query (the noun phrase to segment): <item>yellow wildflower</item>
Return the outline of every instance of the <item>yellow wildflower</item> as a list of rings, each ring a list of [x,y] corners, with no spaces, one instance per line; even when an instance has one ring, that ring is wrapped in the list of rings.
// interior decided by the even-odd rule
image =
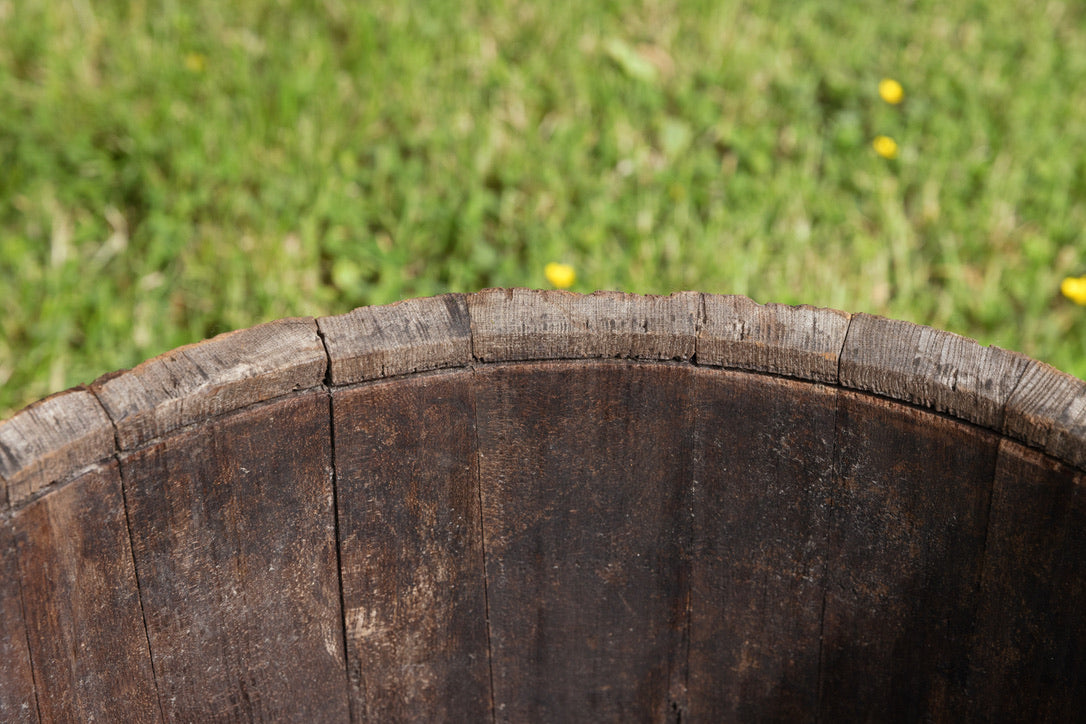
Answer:
[[[1086,276],[1076,278],[1072,277],[1065,278],[1062,282],[1060,287],[1062,294],[1077,304],[1086,306]]]
[[[203,54],[197,53],[190,53],[186,55],[184,60],[185,66],[190,72],[196,73],[200,73],[204,71],[206,67],[206,58]]]
[[[544,270],[544,274],[547,280],[554,286],[561,289],[565,289],[571,286],[577,277],[574,269],[571,265],[553,262],[545,265]]]
[[[904,97],[903,86],[897,81],[889,78],[880,80],[878,87],[880,97],[887,103],[895,105],[901,103]]]
[[[895,159],[898,155],[898,145],[892,138],[880,135],[875,138],[872,143],[873,147],[878,154],[884,158],[889,159]]]

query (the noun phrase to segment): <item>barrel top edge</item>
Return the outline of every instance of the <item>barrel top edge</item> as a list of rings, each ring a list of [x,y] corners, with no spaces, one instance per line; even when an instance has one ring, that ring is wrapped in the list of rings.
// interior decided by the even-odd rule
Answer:
[[[356,308],[340,315],[286,318],[227,333],[165,352],[130,369],[105,374],[90,384],[49,395],[0,422],[0,511],[12,506],[18,497],[13,492],[30,465],[57,466],[58,451],[79,450],[78,440],[60,437],[28,456],[26,445],[16,451],[9,439],[41,410],[75,394],[99,411],[97,436],[78,461],[71,459],[68,473],[157,440],[193,423],[296,392],[325,385],[335,387],[438,370],[509,361],[600,359],[678,362],[776,375],[865,392],[950,415],[1041,451],[1086,472],[1086,382],[1015,351],[983,344],[959,334],[903,320],[804,304],[759,303],[745,296],[682,291],[661,296],[601,290],[590,294],[522,288],[491,288],[468,294],[456,293],[406,299],[387,305]]]
[[[97,465],[112,458],[116,452],[113,424],[97,397],[85,386],[81,385],[52,394],[25,407],[6,420],[0,422],[0,510],[13,508],[43,489],[70,478],[91,466]]]
[[[90,384],[89,389],[97,396],[116,429],[119,451],[132,449],[205,417],[213,417],[293,392],[322,386],[326,375],[328,359],[314,318],[290,317],[224,333],[203,341],[179,347],[147,360],[129,370],[104,375]]]

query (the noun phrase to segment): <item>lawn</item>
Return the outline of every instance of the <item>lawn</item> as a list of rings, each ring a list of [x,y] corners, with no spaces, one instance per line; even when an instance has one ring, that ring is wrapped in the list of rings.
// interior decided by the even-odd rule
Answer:
[[[271,0],[107,3],[0,1],[0,418],[41,396],[215,333],[285,316],[339,313],[359,305],[490,286],[548,286],[543,270],[550,261],[572,265],[577,292],[603,288],[655,294],[690,289],[869,312],[930,324],[1028,354],[1086,377],[1086,309],[1059,295],[1060,281],[1086,272],[1086,9],[1074,2],[719,2],[371,2]],[[900,81],[904,100],[894,105],[879,97],[883,78]],[[875,151],[878,136],[894,139],[896,158]]]

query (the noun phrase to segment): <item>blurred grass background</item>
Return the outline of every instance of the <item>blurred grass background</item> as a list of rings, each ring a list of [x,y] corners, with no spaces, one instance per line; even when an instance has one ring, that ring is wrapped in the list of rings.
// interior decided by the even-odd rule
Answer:
[[[283,316],[341,313],[359,305],[490,286],[546,286],[542,268],[552,260],[574,265],[577,292],[603,288],[655,294],[690,289],[871,312],[926,323],[1029,354],[1086,377],[1086,311],[1058,295],[1062,276],[1086,273],[1086,6],[1073,2],[938,2],[675,0],[620,2],[247,0],[130,2],[0,0],[0,418],[41,396],[189,342]],[[888,76],[905,86],[903,104],[880,101],[877,82]],[[881,158],[871,146],[877,135],[891,136],[901,149],[896,159]]]

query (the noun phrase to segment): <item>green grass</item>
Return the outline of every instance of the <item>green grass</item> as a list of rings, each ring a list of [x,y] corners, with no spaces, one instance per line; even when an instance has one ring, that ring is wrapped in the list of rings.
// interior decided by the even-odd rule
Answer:
[[[575,265],[579,292],[602,288],[658,293],[692,289],[871,312],[931,324],[1029,354],[1086,377],[1086,312],[1058,295],[1062,276],[1086,273],[1086,14],[1078,3],[962,2],[596,2],[592,3],[280,1],[115,3],[0,1],[0,418],[38,397],[206,336],[283,316],[328,314],[413,296],[509,285],[546,286],[542,267],[551,260]],[[905,103],[892,107],[878,99],[877,82],[885,76],[904,84]],[[872,151],[871,140],[882,133],[898,140],[901,156],[889,162]]]

